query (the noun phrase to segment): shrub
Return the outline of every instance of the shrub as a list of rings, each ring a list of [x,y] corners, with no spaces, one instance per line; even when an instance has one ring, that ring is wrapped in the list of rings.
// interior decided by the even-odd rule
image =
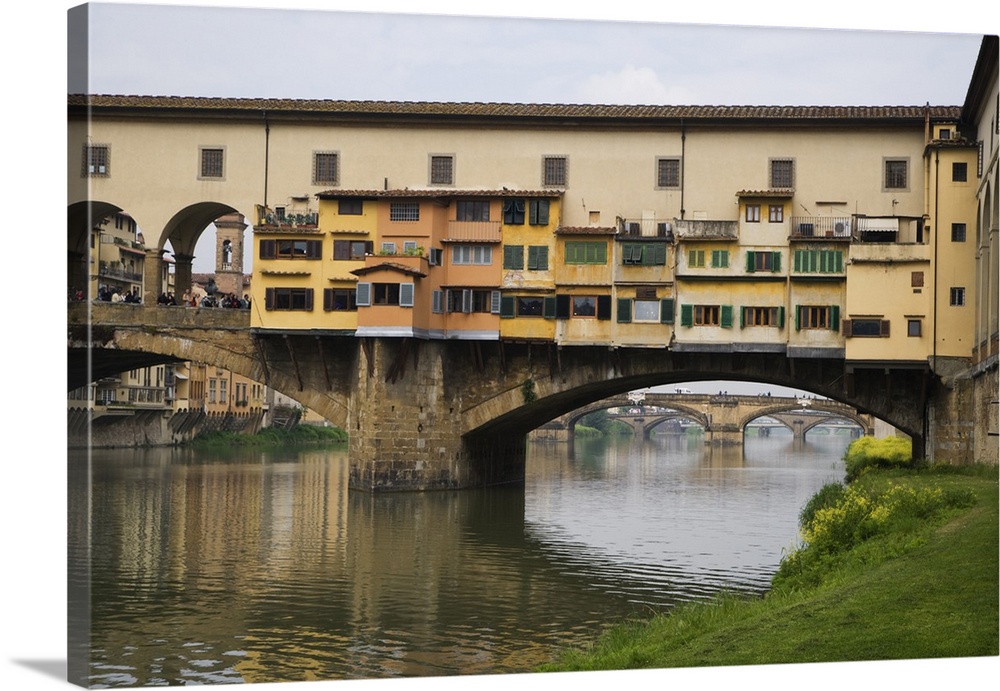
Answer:
[[[899,437],[888,437],[881,439],[877,439],[870,437],[863,437],[850,444],[845,455],[845,463],[848,482],[852,482],[865,472],[872,468],[884,468],[911,467],[913,463],[912,454],[912,443],[907,439]]]

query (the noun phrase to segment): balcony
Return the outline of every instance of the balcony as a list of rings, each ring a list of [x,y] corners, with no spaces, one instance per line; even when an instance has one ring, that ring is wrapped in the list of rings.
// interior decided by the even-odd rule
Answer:
[[[909,262],[930,262],[931,256],[930,245],[913,243],[853,243],[850,249],[849,258],[851,263],[878,263],[895,264]]]
[[[689,220],[679,220],[675,222],[673,231],[680,240],[736,240],[739,236],[739,221]]]
[[[127,271],[118,263],[107,263],[102,260],[99,264],[99,274],[101,277],[112,278],[132,282],[142,282],[142,274],[134,272]]]
[[[448,242],[500,243],[501,239],[500,228],[502,224],[498,221],[449,221],[446,236],[442,241]]]
[[[617,234],[621,239],[634,238],[661,238],[673,241],[673,231],[671,223],[649,218],[639,219],[629,219],[617,218]]]
[[[791,239],[800,240],[833,239],[850,240],[852,235],[851,217],[826,217],[798,216],[791,218]]]

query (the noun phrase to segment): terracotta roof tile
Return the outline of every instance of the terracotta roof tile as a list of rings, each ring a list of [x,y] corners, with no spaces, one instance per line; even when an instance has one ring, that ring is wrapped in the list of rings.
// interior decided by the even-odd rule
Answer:
[[[68,95],[68,107],[102,109],[142,109],[172,111],[217,111],[280,114],[318,114],[372,117],[377,116],[550,119],[638,120],[729,120],[752,119],[783,120],[844,120],[923,119],[926,113],[933,119],[959,119],[961,106],[782,106],[752,105],[730,106],[563,104],[500,103],[490,102],[437,102],[198,97],[83,94]]]

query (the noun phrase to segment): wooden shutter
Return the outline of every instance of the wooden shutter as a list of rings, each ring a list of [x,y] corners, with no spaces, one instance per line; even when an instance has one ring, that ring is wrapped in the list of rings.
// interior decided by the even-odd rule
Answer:
[[[785,306],[780,306],[777,308],[778,312],[778,328],[784,328],[785,324]]]
[[[569,319],[571,315],[571,297],[568,295],[556,295],[555,298],[556,303],[555,316],[556,319]]]
[[[523,262],[524,248],[520,245],[503,245],[503,269],[523,269],[524,261]]]
[[[543,318],[550,319],[556,318],[557,308],[557,301],[555,296],[547,296],[543,298]]]
[[[265,310],[274,310],[274,300],[275,288],[265,288]]]
[[[630,323],[632,314],[632,300],[629,298],[617,298],[617,323]]]
[[[333,311],[334,295],[334,289],[330,288],[324,288],[323,291],[323,307],[324,311]]]
[[[754,273],[756,269],[756,265],[755,254],[753,251],[748,251],[746,257],[746,271],[749,273]]]
[[[781,272],[781,251],[773,251],[772,254],[772,263],[771,272]]]
[[[722,305],[721,308],[720,324],[722,328],[732,328],[733,324],[733,305]]]
[[[404,307],[413,307],[414,303],[414,283],[399,283],[399,306]]]
[[[840,330],[840,311],[839,305],[833,305],[829,307],[830,311],[830,322],[829,326],[831,330],[838,331]]]
[[[598,320],[610,320],[612,312],[611,303],[611,295],[597,295],[597,312],[596,316]]]
[[[674,298],[665,298],[660,301],[660,317],[661,323],[670,324],[674,323]]]
[[[310,312],[313,308],[314,294],[314,290],[311,288],[305,289],[304,300],[305,305],[304,309]]]
[[[322,259],[322,240],[306,240],[306,258],[313,259]]]
[[[687,327],[693,326],[693,305],[687,304],[681,304],[681,325]]]
[[[500,299],[499,313],[501,318],[505,319],[514,318],[515,316],[516,298],[512,296],[502,296]],[[499,294],[499,291],[493,291],[498,294]]]
[[[276,242],[272,239],[261,239],[259,245],[259,258],[264,259],[274,259],[276,256]]]
[[[369,282],[360,282],[357,284],[356,303],[357,306],[371,306],[371,292],[372,284]]]
[[[890,337],[890,320],[880,320],[880,337]]]

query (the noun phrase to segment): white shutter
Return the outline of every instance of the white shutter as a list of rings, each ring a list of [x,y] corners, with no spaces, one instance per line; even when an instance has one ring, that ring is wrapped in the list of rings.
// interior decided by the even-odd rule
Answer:
[[[471,289],[462,289],[462,313],[471,313],[473,305],[473,297]]]
[[[443,292],[439,290],[434,290],[432,293],[432,313],[443,313]]]
[[[356,306],[371,306],[371,282],[360,282],[357,284],[356,301]]]
[[[414,283],[400,283],[399,286],[400,290],[399,295],[399,305],[402,307],[413,307],[414,303]]]
[[[497,290],[491,291],[491,314],[499,314],[501,310],[501,292]]]

